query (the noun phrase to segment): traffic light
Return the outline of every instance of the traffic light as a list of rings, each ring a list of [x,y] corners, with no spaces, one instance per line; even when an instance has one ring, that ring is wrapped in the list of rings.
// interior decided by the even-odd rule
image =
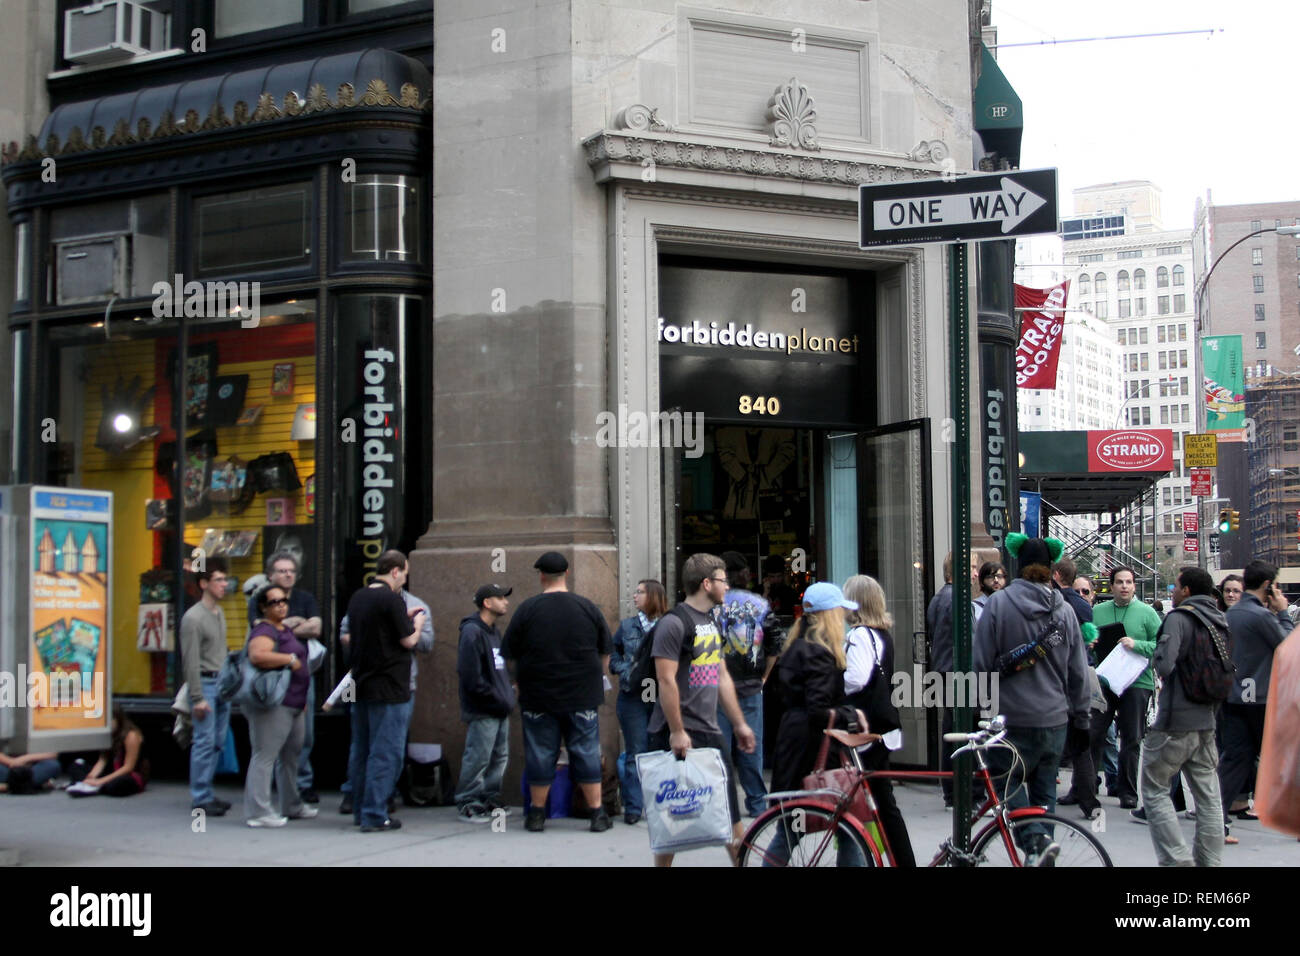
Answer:
[[[1229,514],[1230,520],[1230,530],[1235,531],[1239,529],[1239,520],[1240,516],[1238,510],[1230,510]]]
[[[1220,533],[1227,533],[1232,529],[1231,518],[1232,513],[1231,509],[1224,508],[1219,512],[1218,527]]]

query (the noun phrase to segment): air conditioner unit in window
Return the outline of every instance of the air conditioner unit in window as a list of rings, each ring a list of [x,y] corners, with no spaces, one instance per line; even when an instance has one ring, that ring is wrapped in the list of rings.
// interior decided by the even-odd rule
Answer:
[[[66,11],[64,25],[64,56],[68,61],[80,64],[101,64],[125,61],[141,55],[164,49],[166,45],[166,16],[129,0],[105,0],[99,3]]]
[[[56,304],[67,305],[105,301],[114,296],[128,297],[130,293],[130,236],[115,235],[69,240],[55,244],[56,282]]]

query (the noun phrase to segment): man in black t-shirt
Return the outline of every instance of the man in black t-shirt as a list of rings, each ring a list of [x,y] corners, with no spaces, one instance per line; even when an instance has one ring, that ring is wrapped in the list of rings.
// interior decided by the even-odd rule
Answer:
[[[609,829],[610,820],[602,805],[598,709],[604,700],[604,679],[613,642],[603,615],[589,599],[569,592],[566,585],[567,561],[559,552],[547,552],[533,566],[539,570],[543,592],[522,602],[510,621],[500,650],[515,666],[523,725],[526,775],[529,783],[531,805],[525,820],[526,830],[542,832],[546,817],[545,804],[554,778],[561,737],[568,751],[573,782],[581,787],[587,807],[594,808],[589,829],[596,833]]]
[[[426,616],[422,610],[410,616],[399,593],[407,577],[407,558],[401,551],[389,550],[379,556],[373,583],[352,595],[347,612],[353,644],[352,674],[356,685],[356,699],[352,712],[352,745],[349,774],[354,807],[354,822],[366,832],[400,829],[400,821],[387,817],[387,802],[403,762],[403,753],[413,700],[410,689],[411,649],[417,644]]]

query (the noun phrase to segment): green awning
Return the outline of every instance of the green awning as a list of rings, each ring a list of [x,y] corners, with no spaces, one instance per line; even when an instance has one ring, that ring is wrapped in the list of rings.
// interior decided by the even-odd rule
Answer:
[[[1012,87],[987,47],[981,44],[982,53],[981,74],[976,87],[974,100],[975,108],[974,123],[975,129],[982,132],[988,130],[1023,130],[1023,109],[1021,100]]]

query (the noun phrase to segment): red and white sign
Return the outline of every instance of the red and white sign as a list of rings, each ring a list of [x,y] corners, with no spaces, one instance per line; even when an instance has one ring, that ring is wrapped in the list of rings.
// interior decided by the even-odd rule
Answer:
[[[1199,517],[1197,512],[1183,512],[1183,529],[1185,533],[1196,533],[1199,529]]]
[[[1021,311],[1020,338],[1015,356],[1017,387],[1032,389],[1055,389],[1069,281],[1044,289],[1035,289],[1015,284],[1015,307]]]
[[[1183,550],[1186,553],[1199,553],[1199,539],[1196,537],[1184,537]]]
[[[1207,497],[1212,495],[1212,470],[1207,468],[1191,468],[1190,473],[1190,493],[1194,496]]]
[[[1087,431],[1089,473],[1104,472],[1167,472],[1173,469],[1173,448],[1172,431],[1168,429],[1124,429],[1112,431]]]

